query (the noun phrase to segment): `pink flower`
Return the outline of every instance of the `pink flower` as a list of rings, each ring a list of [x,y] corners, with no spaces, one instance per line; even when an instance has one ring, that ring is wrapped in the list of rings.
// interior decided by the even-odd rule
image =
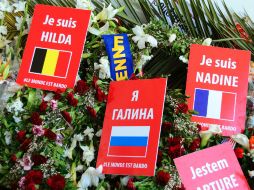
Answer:
[[[18,184],[20,188],[23,188],[24,187],[26,178],[24,177],[23,177],[19,180]]]
[[[57,134],[56,141],[55,141],[57,145],[62,146],[63,144],[63,136],[61,134]]]
[[[31,170],[31,168],[33,165],[34,164],[31,159],[31,156],[26,154],[26,156],[25,154],[20,162],[20,165],[23,166],[24,170]]]
[[[43,125],[34,125],[34,127],[32,129],[34,135],[39,136],[43,136],[44,134],[44,130],[42,126]]]
[[[52,110],[56,110],[58,106],[57,103],[57,101],[53,99],[53,100],[50,101],[50,105],[52,109]]]

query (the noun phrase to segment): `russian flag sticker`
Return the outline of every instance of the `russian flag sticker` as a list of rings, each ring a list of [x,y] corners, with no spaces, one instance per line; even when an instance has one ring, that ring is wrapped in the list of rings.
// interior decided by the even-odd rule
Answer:
[[[223,120],[234,121],[235,114],[236,98],[236,93],[220,91],[204,89],[195,89],[194,110],[198,112],[197,116],[200,117]]]
[[[146,157],[149,136],[150,126],[113,126],[112,128],[109,145],[108,152],[108,156],[121,157]]]

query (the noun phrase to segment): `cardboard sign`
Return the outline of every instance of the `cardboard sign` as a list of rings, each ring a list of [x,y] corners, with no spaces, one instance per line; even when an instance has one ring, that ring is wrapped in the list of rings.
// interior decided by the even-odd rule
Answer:
[[[174,159],[175,164],[180,175],[182,182],[184,186],[187,190],[230,190],[228,189],[237,190],[246,190],[250,189],[243,173],[233,150],[230,143],[225,143],[220,145],[219,145],[203,150]]]
[[[83,49],[91,12],[90,10],[82,10],[71,8],[58,7],[42,5],[36,5],[35,8],[30,31],[24,52],[20,69],[17,80],[17,83],[23,85],[25,84],[31,87],[49,90],[58,90],[56,89],[64,90],[67,88],[72,88],[74,85],[77,73],[79,68],[81,56]]]
[[[97,167],[103,165],[103,174],[137,175],[140,176],[153,176],[155,170],[161,125],[167,80],[163,78],[158,79],[142,80],[135,80],[115,82],[111,82],[109,91],[108,100],[104,121],[103,128],[97,162]]]
[[[250,52],[246,51],[198,45],[192,45],[191,48],[186,91],[186,95],[190,96],[188,103],[189,108],[198,112],[198,114],[192,117],[192,121],[197,122],[204,128],[207,128],[211,124],[215,124],[220,125],[224,136],[228,136],[239,133],[244,130],[245,124],[246,100],[248,84],[248,75],[250,59]]]
[[[114,80],[118,81],[125,80],[130,78],[134,71],[133,66],[132,56],[127,34],[113,34],[109,35],[105,35],[101,36],[103,37],[106,49],[110,63],[110,68],[111,78]]]

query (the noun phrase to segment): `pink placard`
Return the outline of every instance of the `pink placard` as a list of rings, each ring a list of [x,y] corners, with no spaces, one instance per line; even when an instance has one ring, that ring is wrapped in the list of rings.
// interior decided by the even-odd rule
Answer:
[[[187,190],[248,190],[250,189],[243,173],[233,150],[229,143],[224,143],[226,144],[219,145],[184,156],[174,159],[177,168],[181,178],[182,182]]]

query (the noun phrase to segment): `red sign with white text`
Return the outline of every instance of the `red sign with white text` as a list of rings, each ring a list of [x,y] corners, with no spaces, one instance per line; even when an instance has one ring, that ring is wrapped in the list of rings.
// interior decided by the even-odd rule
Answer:
[[[108,101],[104,121],[97,162],[97,167],[103,165],[103,174],[135,175],[142,176],[153,176],[155,171],[158,147],[164,103],[167,80],[163,78],[157,79],[135,80],[111,82],[108,97]]]
[[[230,190],[228,189],[237,190],[250,190],[249,186],[242,171],[237,159],[230,143],[226,143],[219,145],[199,151],[174,159],[174,161],[180,176],[183,184],[186,190]]]
[[[80,63],[82,53],[89,23],[91,11],[78,9],[41,5],[36,5],[30,30],[23,56],[22,61],[17,80],[17,83],[35,88],[39,88],[47,90],[55,90],[59,89],[63,91],[67,88],[73,88]]]
[[[251,52],[247,51],[207,46],[193,45],[191,47],[186,90],[186,95],[189,96],[188,103],[189,108],[198,112],[198,114],[192,116],[192,121],[199,123],[204,129],[210,126],[208,124],[215,124],[220,125],[224,136],[228,136],[242,132],[245,126],[246,100],[248,84],[248,77],[250,58]]]

